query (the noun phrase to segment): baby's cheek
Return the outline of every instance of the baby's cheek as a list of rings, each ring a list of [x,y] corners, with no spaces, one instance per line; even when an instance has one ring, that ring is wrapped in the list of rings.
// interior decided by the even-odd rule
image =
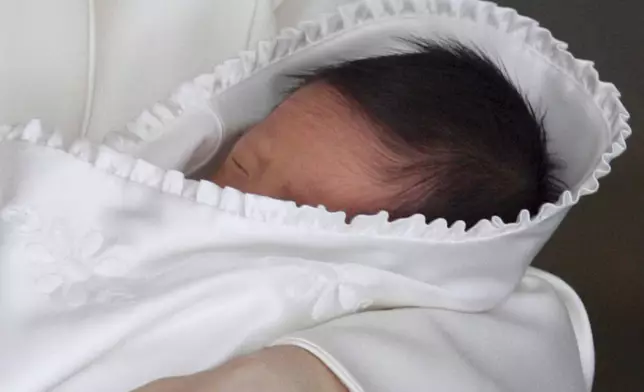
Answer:
[[[232,171],[230,168],[230,164],[227,159],[217,170],[210,178],[210,180],[219,186],[223,188],[228,187],[234,188],[244,192],[243,185]]]
[[[228,160],[211,176],[210,180],[223,188],[228,187],[236,189],[244,193],[248,193],[258,195],[287,200],[280,186],[279,178],[272,178],[266,174],[262,176],[253,176],[249,177],[245,174],[241,173],[239,169],[236,168],[234,164]]]

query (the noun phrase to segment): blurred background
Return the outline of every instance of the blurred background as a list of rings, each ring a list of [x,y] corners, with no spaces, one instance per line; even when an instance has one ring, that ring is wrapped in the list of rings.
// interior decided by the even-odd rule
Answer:
[[[537,20],[559,39],[569,43],[571,52],[577,57],[593,60],[603,80],[615,83],[622,93],[624,103],[632,115],[631,124],[633,135],[628,141],[628,151],[613,163],[613,173],[601,181],[600,192],[583,200],[572,212],[535,262],[536,266],[555,273],[572,285],[586,304],[594,332],[597,362],[595,392],[624,391],[644,391],[644,228],[644,115],[644,10],[642,0],[498,0],[501,5],[513,7],[521,13]]]

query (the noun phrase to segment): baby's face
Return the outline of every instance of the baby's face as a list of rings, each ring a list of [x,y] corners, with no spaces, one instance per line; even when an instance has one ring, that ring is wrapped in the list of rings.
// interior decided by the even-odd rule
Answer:
[[[288,98],[263,121],[252,128],[238,141],[225,161],[210,179],[222,187],[228,186],[245,192],[294,201],[299,205],[323,205],[333,211],[346,211],[349,217],[364,213],[375,213],[384,208],[387,194],[379,181],[375,162],[379,161],[380,154],[376,139],[364,118],[339,99],[335,92],[322,84],[313,84],[300,89]]]

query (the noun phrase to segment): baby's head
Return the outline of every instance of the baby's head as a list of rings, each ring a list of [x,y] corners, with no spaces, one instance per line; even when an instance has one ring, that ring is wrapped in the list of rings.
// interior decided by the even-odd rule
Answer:
[[[555,201],[562,190],[562,183],[553,176],[554,165],[546,150],[546,139],[540,118],[499,68],[482,53],[454,43],[425,43],[415,43],[418,50],[414,52],[352,61],[321,69],[302,77],[299,87],[263,121],[243,135],[212,179],[221,186],[231,186],[242,191],[296,202],[302,205],[324,205],[330,210],[347,212],[349,217],[387,210],[394,219],[421,213],[429,220],[441,217],[450,221],[463,220],[470,226],[482,219],[497,215],[505,221],[514,221],[522,208],[536,213],[542,203]]]

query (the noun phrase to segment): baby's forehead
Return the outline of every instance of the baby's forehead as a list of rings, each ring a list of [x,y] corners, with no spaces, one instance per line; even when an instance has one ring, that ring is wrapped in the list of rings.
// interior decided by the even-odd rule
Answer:
[[[315,83],[298,89],[279,106],[271,114],[260,126],[269,138],[271,159],[278,159],[287,162],[294,168],[298,167],[322,175],[338,179],[351,179],[357,183],[355,176],[372,176],[376,170],[372,167],[376,159],[378,141],[371,124],[362,116],[360,112],[342,98],[336,91],[321,83]]]
[[[313,117],[320,116],[328,116],[337,117],[344,114],[343,105],[340,104],[341,96],[337,91],[327,84],[320,82],[304,85],[295,90],[288,96],[284,100],[277,109],[284,109],[291,114]]]
[[[277,127],[280,136],[293,136],[290,132],[297,132],[313,141],[328,143],[327,147],[338,149],[350,149],[358,148],[363,149],[366,145],[373,144],[376,140],[374,126],[363,114],[358,106],[347,100],[335,89],[321,82],[317,82],[299,88],[282,102],[280,106],[270,116]]]

